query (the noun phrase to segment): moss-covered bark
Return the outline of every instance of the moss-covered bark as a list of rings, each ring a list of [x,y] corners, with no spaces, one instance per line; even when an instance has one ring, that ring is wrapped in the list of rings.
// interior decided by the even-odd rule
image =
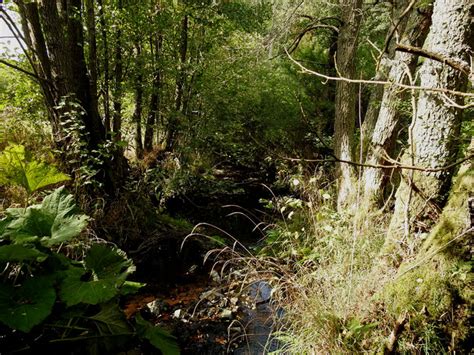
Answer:
[[[405,336],[413,339],[417,337],[425,342],[431,342],[443,347],[446,351],[448,344],[451,351],[465,347],[463,343],[468,341],[469,331],[469,314],[474,305],[472,262],[470,258],[473,233],[468,203],[470,196],[474,190],[474,176],[473,163],[469,162],[459,169],[447,204],[443,211],[439,221],[425,240],[415,259],[402,264],[397,277],[385,287],[383,293],[384,303],[389,306],[389,311],[394,314],[400,314],[406,312],[410,314],[410,330]],[[469,150],[474,151],[474,139]]]

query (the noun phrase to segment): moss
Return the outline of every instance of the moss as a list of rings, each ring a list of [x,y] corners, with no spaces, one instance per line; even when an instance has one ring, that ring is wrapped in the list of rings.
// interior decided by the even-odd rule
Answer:
[[[424,250],[427,251],[444,246],[463,231],[467,227],[469,227],[470,219],[468,205],[468,200],[474,189],[474,170],[464,167],[459,173],[454,183],[448,203],[444,209],[439,221],[424,244]],[[453,253],[452,246],[445,251],[451,251],[451,254],[459,255],[459,253]]]
[[[390,311],[395,314],[400,314],[406,311],[419,312],[426,309],[430,316],[437,317],[451,307],[451,292],[449,292],[447,286],[449,283],[443,276],[445,273],[440,263],[430,262],[401,276],[393,282],[386,286],[382,296]]]
[[[460,169],[453,186],[448,202],[437,224],[423,244],[415,259],[402,264],[394,281],[388,283],[380,294],[382,300],[387,306],[389,313],[395,316],[405,312],[410,313],[410,320],[409,329],[404,336],[411,339],[409,343],[418,342],[419,346],[439,349],[442,343],[446,349],[450,346],[461,349],[469,334],[469,311],[474,305],[472,282],[473,276],[470,255],[470,239],[468,234],[463,234],[470,226],[470,219],[468,205],[468,200],[474,188],[474,172],[468,164]]]

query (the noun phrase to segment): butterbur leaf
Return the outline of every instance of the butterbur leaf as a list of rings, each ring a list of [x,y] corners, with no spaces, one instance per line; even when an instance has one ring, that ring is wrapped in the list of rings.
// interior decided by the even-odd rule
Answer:
[[[8,284],[0,283],[0,321],[10,327],[25,332],[29,332],[34,326],[39,324],[50,315],[56,299],[56,294],[52,284],[52,278],[36,277],[27,280],[19,287],[14,287]]]
[[[103,244],[95,244],[90,249],[84,261],[85,268],[72,268],[66,272],[67,275],[63,281],[60,294],[62,299],[70,306],[80,303],[95,304],[105,302],[119,294],[120,288],[127,278],[135,269],[132,261],[127,258],[124,252],[118,249],[109,247]]]
[[[115,281],[111,279],[100,280],[94,279],[90,280],[86,269],[80,268],[72,268],[65,272],[66,276],[63,280],[61,285],[60,294],[61,299],[65,302],[68,307],[81,303],[96,305],[97,304],[108,301],[118,294],[118,291],[115,287]]]
[[[128,334],[132,335],[130,327],[125,318],[123,313],[115,302],[111,302],[102,306],[100,312],[89,318],[96,323],[97,330],[101,336],[124,334],[124,335]]]
[[[5,262],[16,262],[35,261],[42,262],[47,258],[47,254],[45,254],[34,248],[18,244],[13,244],[11,245],[5,245],[0,247],[0,261]]]
[[[56,184],[62,182],[70,180],[69,176],[65,174],[60,172],[57,168],[51,165],[41,162],[33,161],[26,165],[26,172],[25,172],[27,184],[27,189],[29,193],[34,192],[44,187]]]
[[[0,154],[0,183],[5,184],[19,185],[25,188],[29,194],[30,194],[44,187],[65,181],[70,180],[70,177],[59,171],[52,165],[42,162],[32,160],[23,146],[11,144]]]
[[[57,189],[43,200],[42,204],[30,206],[26,209],[7,209],[6,213],[8,222],[2,234],[2,237],[7,237],[16,243],[21,243],[30,242],[40,238],[43,245],[49,247],[56,245],[69,240],[79,235],[86,226],[89,219],[86,215],[78,214],[72,196],[67,194],[64,188],[62,187]]]
[[[85,259],[84,259],[86,268],[93,271],[97,278],[102,279],[113,278],[119,283],[123,283],[128,276],[135,271],[135,267],[130,259],[128,259],[125,253],[121,250],[117,248],[112,248],[104,244],[95,244],[89,250]]]
[[[146,284],[138,282],[130,281],[125,281],[121,288],[121,292],[120,290],[121,295],[128,295],[137,293],[140,289],[144,287]]]
[[[158,349],[165,355],[180,355],[180,350],[176,338],[162,328],[155,326],[150,323],[146,321],[139,315],[137,315],[136,320],[137,329],[138,335],[150,341],[151,344]]]

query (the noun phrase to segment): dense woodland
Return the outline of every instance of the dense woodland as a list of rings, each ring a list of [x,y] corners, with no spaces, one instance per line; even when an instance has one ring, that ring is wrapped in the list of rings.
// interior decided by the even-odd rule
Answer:
[[[472,350],[474,183],[473,163],[474,61],[474,3],[469,0],[17,0],[0,2],[0,19],[18,50],[6,46],[0,50],[0,353],[54,352],[69,354],[154,354],[281,353],[285,354],[394,353],[468,353]]]

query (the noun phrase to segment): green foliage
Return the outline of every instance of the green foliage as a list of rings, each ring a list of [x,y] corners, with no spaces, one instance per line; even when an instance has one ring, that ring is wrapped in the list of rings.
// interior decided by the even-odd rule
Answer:
[[[158,327],[153,327],[150,323],[145,321],[139,314],[136,319],[138,333],[143,337],[149,340],[152,345],[161,350],[164,355],[175,355],[180,353],[179,347],[177,345],[174,337],[169,334],[169,333]]]
[[[52,247],[68,241],[79,235],[86,226],[89,219],[86,215],[78,214],[72,195],[67,194],[63,186],[44,198],[42,204],[29,206],[25,209],[19,208],[9,208],[6,212],[7,217],[1,222],[4,225],[1,237],[9,240],[13,243],[30,243],[38,240],[45,247]]]
[[[39,324],[43,321],[51,314],[56,298],[56,293],[52,283],[53,279],[49,277],[34,277],[26,280],[20,287],[16,287],[6,284],[0,284],[0,321],[12,328],[20,330],[24,332],[28,332],[35,326]]]
[[[30,154],[26,152],[24,147],[20,145],[10,144],[0,155],[0,184],[9,184],[21,186],[30,194],[31,194],[45,187],[69,180],[68,176],[58,171],[57,168],[46,163],[33,160]]]
[[[67,270],[61,288],[61,298],[69,307],[79,303],[94,304],[105,303],[120,293],[120,289],[128,276],[135,271],[133,264],[120,250],[110,248],[104,245],[93,245],[84,260],[84,268],[73,267]]]
[[[61,187],[44,198],[41,204],[30,206],[26,208],[8,208],[4,219],[0,220],[0,266],[7,276],[0,285],[0,322],[13,329],[34,335],[36,331],[43,332],[43,338],[52,343],[68,341],[78,342],[78,348],[87,347],[89,352],[110,352],[126,345],[124,340],[139,337],[147,340],[164,353],[174,354],[179,353],[175,340],[170,335],[139,318],[135,328],[133,322],[126,319],[118,304],[121,295],[133,293],[144,285],[125,280],[136,270],[132,262],[123,251],[103,244],[94,244],[89,247],[83,260],[74,260],[60,253],[56,247],[67,244],[79,236],[87,225],[89,218],[78,212],[72,197]],[[55,333],[47,330],[51,328],[52,323],[52,329],[66,329],[59,340],[55,338]],[[98,312],[90,308],[93,304],[100,307]],[[80,343],[82,337],[87,341]],[[119,335],[121,340],[115,340]],[[50,324],[47,328],[45,322]]]

